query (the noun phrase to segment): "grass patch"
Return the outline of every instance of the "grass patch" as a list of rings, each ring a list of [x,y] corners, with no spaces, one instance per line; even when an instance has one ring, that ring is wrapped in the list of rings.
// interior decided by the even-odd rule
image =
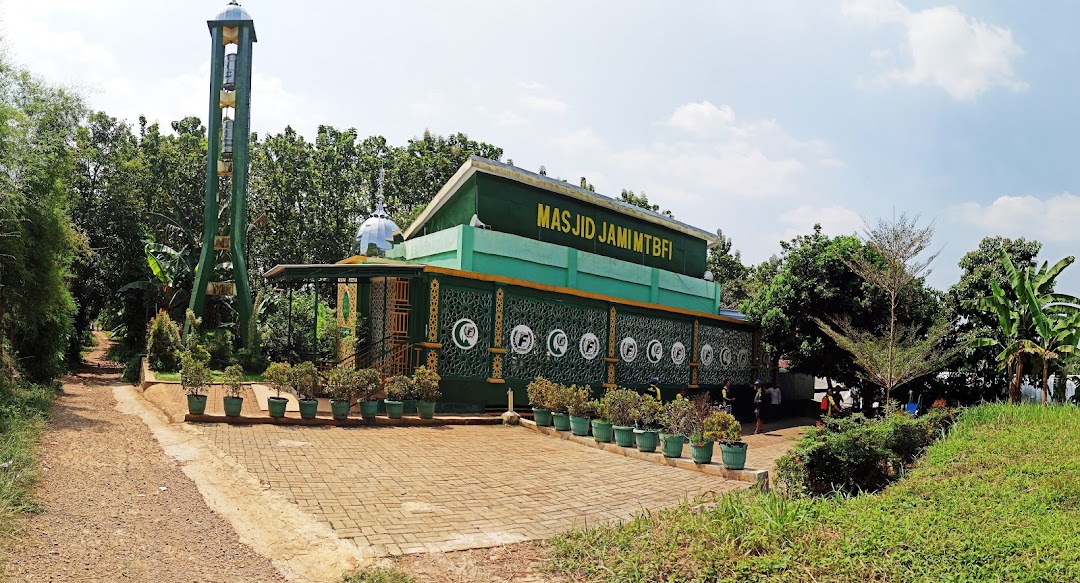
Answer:
[[[157,380],[164,382],[180,382],[180,372],[164,372],[154,371],[154,375]],[[224,382],[224,371],[220,370],[210,370],[212,383],[220,383]],[[244,373],[244,382],[262,382],[262,374]]]
[[[745,492],[718,498],[711,502],[642,515],[624,525],[602,526],[573,532],[553,540],[551,569],[578,581],[874,581],[878,582],[985,581],[1067,582],[1080,580],[1080,439],[1080,408],[993,404],[966,410],[946,438],[932,446],[906,478],[873,495],[811,499]]]
[[[404,572],[396,568],[375,568],[362,570],[347,576],[342,581],[342,583],[415,583],[416,579]]]
[[[37,463],[35,457],[35,444],[45,425],[49,408],[57,392],[57,385],[33,385],[8,381],[0,392],[0,538],[11,536],[15,514],[37,511],[38,507],[30,497],[32,487],[38,476]]]

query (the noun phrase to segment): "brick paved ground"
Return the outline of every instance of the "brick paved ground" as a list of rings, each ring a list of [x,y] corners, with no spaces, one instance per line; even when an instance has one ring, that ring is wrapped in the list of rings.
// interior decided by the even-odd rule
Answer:
[[[199,426],[202,433],[265,483],[331,526],[343,538],[348,538],[374,555],[460,550],[547,537],[581,524],[629,518],[641,509],[666,507],[707,492],[719,493],[744,488],[747,484],[621,457],[514,427],[453,426],[434,428],[321,428],[214,425]]]

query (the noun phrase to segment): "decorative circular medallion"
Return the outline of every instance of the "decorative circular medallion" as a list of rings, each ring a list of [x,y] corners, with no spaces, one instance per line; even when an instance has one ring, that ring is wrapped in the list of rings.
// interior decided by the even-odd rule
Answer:
[[[568,349],[569,342],[568,337],[564,331],[560,329],[556,329],[551,331],[547,337],[546,345],[548,354],[556,358],[559,358],[565,355]]]
[[[703,366],[707,367],[711,366],[714,360],[714,351],[711,345],[707,344],[701,345],[700,354],[700,362]]]
[[[677,341],[672,345],[671,352],[671,359],[674,364],[679,365],[684,364],[686,357],[686,349],[683,343]]]
[[[647,357],[650,363],[654,364],[659,363],[663,356],[663,347],[660,341],[653,339],[647,345]]]
[[[638,354],[638,347],[635,339],[631,337],[626,337],[621,341],[619,349],[622,360],[628,363],[633,362],[636,358]]]
[[[579,344],[579,350],[582,357],[586,360],[593,360],[599,355],[600,349],[600,345],[598,337],[592,333],[584,333],[580,339]]]
[[[515,326],[512,330],[510,337],[511,347],[514,353],[521,354],[527,354],[534,348],[535,342],[535,336],[531,328],[523,324]]]
[[[479,339],[479,332],[475,323],[471,319],[464,318],[455,322],[452,329],[452,336],[454,344],[459,348],[463,350],[469,350],[476,346]]]
[[[737,362],[740,367],[745,367],[749,366],[751,359],[750,351],[746,349],[740,349],[737,354]]]
[[[724,346],[720,348],[719,354],[720,364],[725,367],[730,366],[733,362],[733,355],[731,349],[728,347]]]

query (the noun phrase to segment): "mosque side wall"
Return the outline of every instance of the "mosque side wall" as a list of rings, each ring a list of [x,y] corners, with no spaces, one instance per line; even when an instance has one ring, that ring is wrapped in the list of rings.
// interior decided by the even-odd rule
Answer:
[[[658,377],[668,399],[682,388],[708,390],[730,379],[739,384],[751,382],[756,370],[753,327],[609,302],[543,291],[527,287],[441,275],[433,276],[427,289],[429,365],[433,363],[442,378],[443,401],[500,405],[506,402],[506,388],[513,388],[516,406],[526,406],[525,384],[539,375],[567,384],[590,385],[598,396],[605,386],[645,387],[651,377]]]

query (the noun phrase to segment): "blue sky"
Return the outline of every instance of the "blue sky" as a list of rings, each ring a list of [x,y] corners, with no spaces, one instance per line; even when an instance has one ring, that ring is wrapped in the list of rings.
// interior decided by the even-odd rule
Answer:
[[[644,192],[683,221],[731,236],[747,261],[758,262],[779,251],[779,240],[809,232],[816,221],[830,234],[850,233],[874,217],[905,211],[935,222],[941,254],[930,282],[943,289],[958,279],[957,261],[985,235],[1026,236],[1044,242],[1043,258],[1054,260],[1074,252],[1080,237],[1080,166],[1077,161],[1080,48],[1074,32],[1080,6],[1070,2],[927,2],[880,0],[646,2],[637,0],[516,2],[420,1],[375,2],[247,0],[257,31],[252,127],[260,133],[281,131],[287,123],[311,138],[321,122],[402,143],[428,129],[439,134],[458,131],[501,146],[516,165],[575,182],[584,175],[603,193],[616,196],[622,187]],[[0,27],[9,57],[51,80],[83,89],[92,105],[134,123],[140,113],[164,123],[192,114],[206,118],[210,39],[205,24],[225,3],[220,1],[0,0]],[[1080,266],[1062,277],[1061,289],[1080,293]]]

